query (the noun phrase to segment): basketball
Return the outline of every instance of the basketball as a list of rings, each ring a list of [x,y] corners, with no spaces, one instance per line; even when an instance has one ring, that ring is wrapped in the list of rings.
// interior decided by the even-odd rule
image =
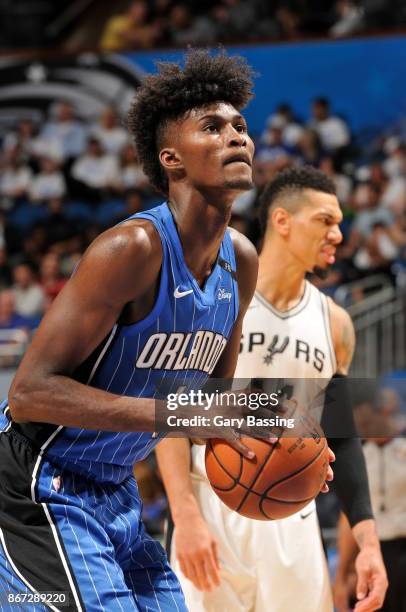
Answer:
[[[318,495],[325,481],[329,463],[327,442],[321,429],[315,422],[305,417],[306,424],[302,423],[293,430],[289,430],[289,436],[283,434],[275,445],[264,440],[245,437],[241,438],[242,442],[254,451],[256,455],[254,459],[248,459],[244,457],[224,440],[218,439],[209,439],[206,446],[205,461],[207,475],[214,491],[229,508],[248,518],[259,520],[271,520],[285,518],[299,511]],[[299,426],[302,434],[295,438],[293,433]]]

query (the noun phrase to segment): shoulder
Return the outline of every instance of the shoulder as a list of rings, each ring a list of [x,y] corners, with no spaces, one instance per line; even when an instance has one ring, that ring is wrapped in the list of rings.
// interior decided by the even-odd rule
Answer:
[[[328,298],[328,304],[330,315],[332,336],[337,362],[337,372],[342,374],[347,375],[350,367],[355,347],[355,333],[353,323],[350,316],[346,310],[338,305],[330,298]]]
[[[244,235],[233,228],[229,228],[231,238],[235,253],[236,259],[237,267],[250,267],[254,270],[258,268],[258,257],[256,249],[249,239]]]
[[[141,219],[133,219],[100,234],[87,249],[74,276],[83,284],[90,278],[93,286],[97,281],[102,281],[103,286],[108,288],[112,296],[114,292],[121,295],[128,293],[128,300],[132,300],[132,293],[135,289],[138,295],[146,292],[157,279],[162,263],[162,244],[158,233],[154,225],[149,221]]]
[[[145,260],[149,257],[153,257],[159,254],[162,256],[162,248],[159,235],[155,227],[150,221],[142,219],[132,219],[105,231],[96,238],[87,250],[86,255],[95,254],[110,257],[112,256],[125,259],[135,257],[136,259],[135,263],[140,260]]]
[[[247,237],[230,227],[230,235],[234,248],[236,260],[237,272],[237,278],[239,286],[240,298],[243,307],[246,309],[254,293],[257,281],[258,267],[258,256],[254,246]]]

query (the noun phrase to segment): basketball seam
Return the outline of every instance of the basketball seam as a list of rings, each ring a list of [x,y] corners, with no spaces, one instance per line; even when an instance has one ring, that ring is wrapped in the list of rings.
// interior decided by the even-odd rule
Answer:
[[[277,498],[273,497],[266,496],[264,497],[262,493],[259,493],[250,489],[246,486],[240,483],[236,483],[236,484],[250,493],[256,496],[261,498],[260,503],[263,501],[274,501],[283,504],[293,504],[306,502],[310,501],[314,499],[314,497],[310,497],[301,499],[291,500],[281,500]],[[228,491],[215,486],[213,486],[213,489],[224,492],[224,491]]]
[[[270,450],[268,455],[264,461],[263,462],[259,470],[256,474],[253,480],[249,485],[249,489],[240,502],[237,508],[236,507],[236,512],[239,512],[242,506],[246,500],[248,496],[250,491],[261,474],[265,466],[272,455],[274,451],[274,449],[276,445],[270,445]]]
[[[215,459],[218,464],[222,469],[233,481],[233,485],[229,488],[224,489],[216,486],[211,483],[213,488],[223,491],[228,491],[234,488],[238,483],[239,485],[239,480],[242,474],[243,466],[243,461],[242,456],[243,455],[239,454],[240,462],[239,472],[237,477],[235,477],[225,468],[216,454],[216,453],[211,440],[209,440],[210,449]]]
[[[261,498],[259,502],[259,508],[262,514],[268,519],[270,518],[264,510],[263,507],[265,500],[269,499],[276,502],[281,503],[301,503],[311,501],[314,497],[307,498],[303,500],[297,501],[289,500],[279,500],[272,497],[268,497],[268,492],[274,487],[283,482],[288,481],[296,475],[299,474],[313,464],[319,458],[321,454],[325,449],[327,445],[326,439],[325,444],[316,456],[312,458],[312,460],[295,472],[291,474],[287,477],[281,479],[273,484],[261,494]]]
[[[311,459],[308,463],[304,465],[299,469],[294,472],[293,472],[270,485],[270,486],[261,494],[266,496],[269,491],[275,486],[283,482],[289,481],[292,478],[301,472],[306,469],[319,458],[323,451],[325,450],[327,443],[325,443],[323,447],[316,456]]]

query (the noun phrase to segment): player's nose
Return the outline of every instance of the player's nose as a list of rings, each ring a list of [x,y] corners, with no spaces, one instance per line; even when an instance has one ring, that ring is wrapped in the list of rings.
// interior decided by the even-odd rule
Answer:
[[[247,134],[245,132],[241,132],[232,126],[229,126],[229,131],[228,129],[227,134],[228,146],[233,146],[246,147],[248,140]]]
[[[338,224],[332,227],[331,227],[329,231],[328,236],[329,241],[336,245],[340,244],[343,240],[343,236],[339,226]]]

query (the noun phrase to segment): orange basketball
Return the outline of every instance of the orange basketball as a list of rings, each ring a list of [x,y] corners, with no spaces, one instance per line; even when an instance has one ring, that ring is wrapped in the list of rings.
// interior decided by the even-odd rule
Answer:
[[[325,481],[329,464],[327,443],[321,428],[312,421],[310,428],[305,434],[297,437],[283,435],[275,445],[263,440],[243,437],[242,441],[256,453],[256,457],[252,460],[244,457],[224,440],[218,439],[211,439],[207,441],[205,459],[207,474],[212,487],[221,500],[231,509],[248,518],[260,520],[269,520],[285,518],[300,510],[318,495]]]

